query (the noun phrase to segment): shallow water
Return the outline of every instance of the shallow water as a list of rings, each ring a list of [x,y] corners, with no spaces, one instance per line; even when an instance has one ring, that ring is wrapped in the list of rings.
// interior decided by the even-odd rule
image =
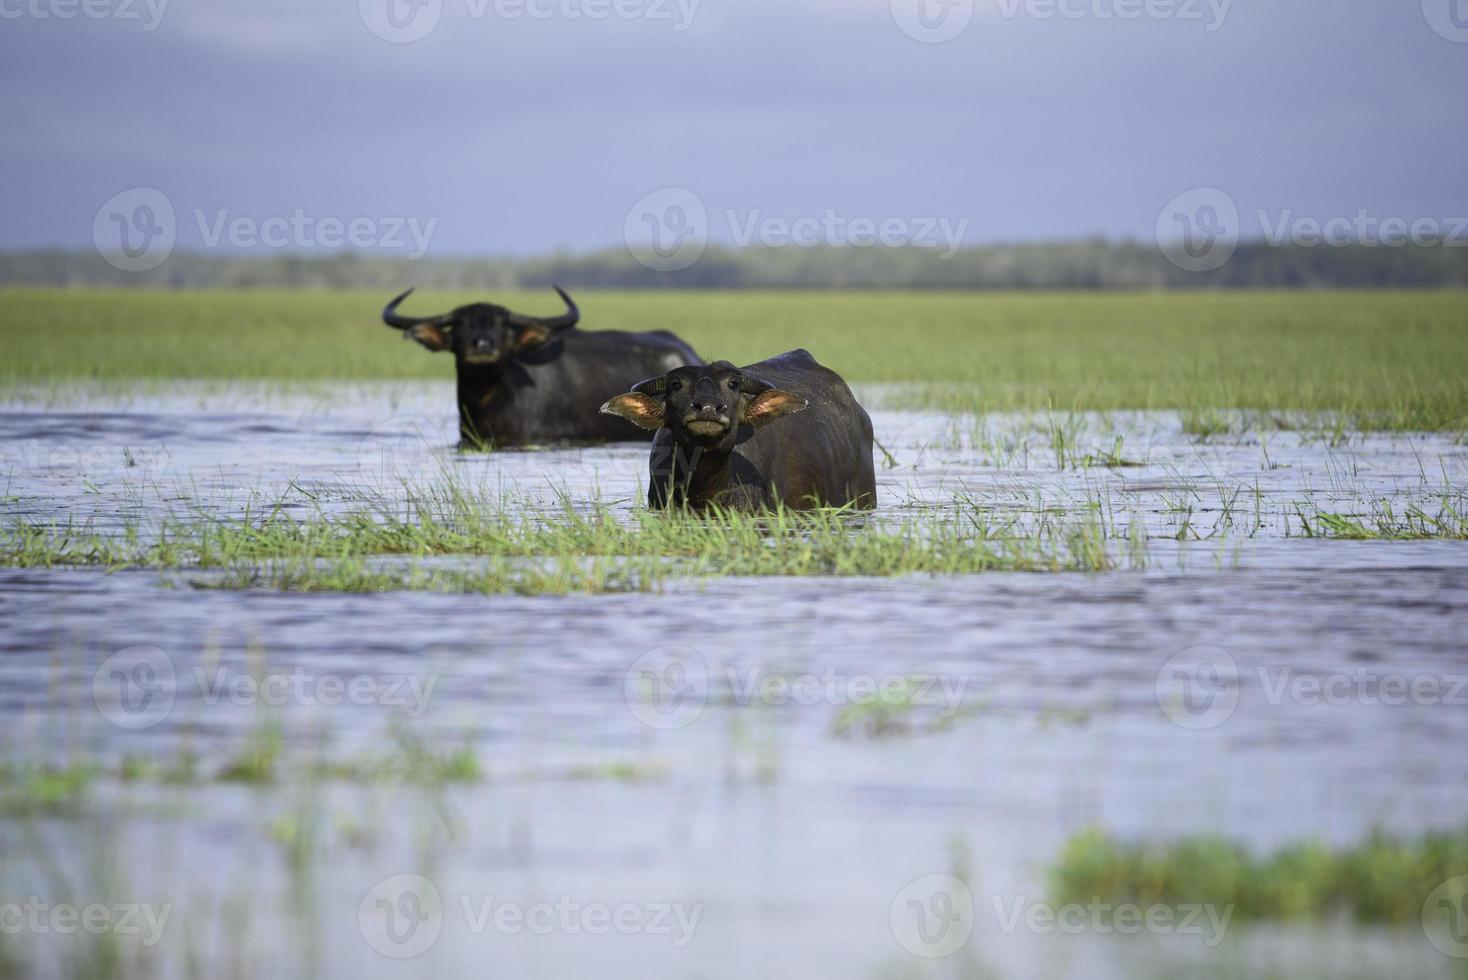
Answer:
[[[1139,465],[1062,467],[1043,423],[875,411],[876,434],[896,464],[879,469],[881,515],[921,514],[962,494],[1017,528],[1095,515],[1124,539],[1132,521],[1146,529],[1145,566],[1100,574],[993,574],[947,579],[725,579],[642,596],[287,595],[191,589],[187,575],[137,571],[0,569],[0,694],[6,758],[172,756],[185,743],[215,772],[273,716],[283,725],[290,756],[341,763],[386,751],[395,724],[436,745],[472,745],[486,778],[434,788],[293,777],[268,788],[213,782],[179,787],[105,780],[82,817],[0,817],[4,894],[57,889],[40,869],[66,866],[73,890],[177,906],[151,967],[182,976],[183,951],[285,975],[729,976],[1122,976],[1175,974],[1182,964],[1223,976],[1294,963],[1289,975],[1450,975],[1455,967],[1419,930],[1232,928],[1218,947],[1195,935],[1071,936],[1004,930],[1004,908],[1045,899],[1045,872],[1070,834],[1096,825],[1125,837],[1221,833],[1262,849],[1311,837],[1349,844],[1377,825],[1400,831],[1461,826],[1468,797],[1458,750],[1468,732],[1468,548],[1462,541],[1356,542],[1303,537],[1302,512],[1368,515],[1383,501],[1430,510],[1468,484],[1466,449],[1438,436],[1353,436],[1342,445],[1288,431],[1195,441],[1167,414],[1057,420],[1079,443],[1071,458],[1113,453]],[[102,531],[162,515],[354,508],[447,472],[487,496],[610,501],[630,515],[645,483],[645,446],[463,456],[452,451],[451,389],[427,385],[281,392],[161,390],[130,398],[79,394],[67,407],[19,399],[0,411],[6,519],[90,521]],[[909,898],[940,912],[918,878],[957,873],[968,882],[973,935],[952,958],[926,959],[938,947],[913,936]],[[932,677],[916,708],[880,738],[848,729],[864,687]],[[634,914],[676,905],[696,926],[591,935],[586,905]],[[572,905],[542,936],[479,916],[494,903]],[[66,947],[53,936],[1,936],[0,943],[54,961]],[[85,841],[98,839],[119,870],[102,877]],[[140,676],[154,701],[117,701]],[[442,911],[426,911],[422,881],[434,882]],[[279,683],[257,695],[251,677]]]

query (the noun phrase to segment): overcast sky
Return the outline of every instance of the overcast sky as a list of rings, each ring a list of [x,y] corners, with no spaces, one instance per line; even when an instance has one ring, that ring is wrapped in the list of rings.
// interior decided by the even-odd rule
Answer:
[[[1444,220],[1468,212],[1468,0],[769,0],[166,0],[44,0],[0,0],[4,202],[0,248],[91,247],[103,203],[133,188],[157,189],[174,209],[179,246],[245,247],[268,218],[271,242],[316,249],[314,221],[352,222],[378,248],[396,218],[411,249],[413,220],[432,254],[528,254],[622,244],[644,197],[667,187],[691,191],[714,240],[738,240],[769,220],[821,219],[825,238],[856,219],[897,220],[896,234],[933,219],[971,243],[1102,236],[1150,239],[1169,200],[1194,188],[1220,188],[1239,209],[1245,234],[1259,233],[1258,213]],[[654,198],[659,220],[683,221],[683,191]]]

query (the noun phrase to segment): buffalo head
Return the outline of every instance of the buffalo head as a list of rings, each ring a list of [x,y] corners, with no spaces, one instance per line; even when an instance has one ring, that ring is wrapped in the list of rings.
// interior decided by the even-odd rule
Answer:
[[[512,354],[529,351],[549,343],[557,332],[573,327],[579,322],[579,310],[570,297],[558,287],[554,287],[568,308],[566,313],[556,317],[542,318],[515,313],[501,306],[479,303],[459,307],[449,313],[427,318],[408,317],[397,314],[397,308],[414,290],[409,289],[391,301],[383,311],[383,321],[433,351],[453,350],[458,364],[484,366],[497,364]]]
[[[710,364],[679,367],[665,375],[639,383],[628,393],[614,397],[601,407],[601,412],[622,417],[645,429],[668,428],[676,442],[698,444],[709,448],[733,446],[741,424],[757,429],[784,416],[806,409],[808,401],[746,374],[726,360]]]

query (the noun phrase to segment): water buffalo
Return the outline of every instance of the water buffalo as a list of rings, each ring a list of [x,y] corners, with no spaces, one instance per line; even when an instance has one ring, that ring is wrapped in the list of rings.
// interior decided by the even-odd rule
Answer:
[[[456,359],[461,446],[475,448],[627,441],[642,434],[600,414],[597,407],[638,378],[701,362],[692,349],[671,332],[582,331],[576,327],[581,314],[569,295],[556,287],[568,310],[555,317],[532,317],[486,303],[469,304],[434,317],[407,317],[397,313],[398,306],[413,292],[411,288],[391,301],[382,312],[383,321],[432,351],[452,350]]]
[[[740,369],[727,361],[678,367],[608,401],[601,409],[656,433],[650,456],[649,505],[767,509],[780,504],[793,509],[829,506],[875,507],[872,422],[843,380],[801,348]]]

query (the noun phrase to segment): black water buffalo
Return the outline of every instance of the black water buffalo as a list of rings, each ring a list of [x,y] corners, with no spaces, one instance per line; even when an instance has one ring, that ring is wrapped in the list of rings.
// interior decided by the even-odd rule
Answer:
[[[599,405],[637,379],[684,365],[702,363],[693,350],[671,332],[582,331],[576,327],[581,314],[566,292],[556,288],[568,310],[556,317],[532,317],[483,302],[462,306],[446,314],[423,318],[398,315],[397,310],[412,288],[392,300],[383,311],[383,321],[433,351],[453,350],[457,367],[457,396],[462,447],[474,448],[593,443],[636,439],[640,433],[597,412]]]
[[[740,369],[728,362],[678,367],[608,401],[601,410],[656,432],[650,458],[649,505],[765,509],[781,505],[794,509],[828,506],[874,507],[876,499],[872,423],[842,378],[801,348]]]

